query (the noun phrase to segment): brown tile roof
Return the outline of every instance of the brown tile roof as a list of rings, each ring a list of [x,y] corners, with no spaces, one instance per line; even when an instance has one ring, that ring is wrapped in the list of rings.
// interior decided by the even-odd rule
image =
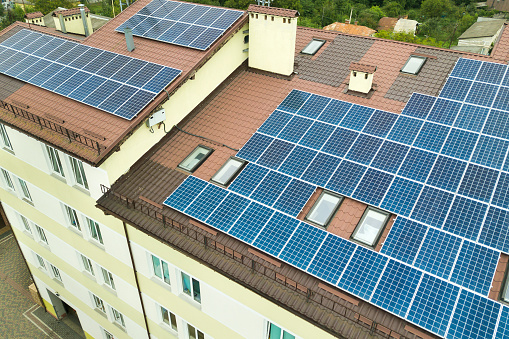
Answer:
[[[27,13],[25,16],[25,18],[30,19],[44,17],[44,14],[42,12],[38,11],[39,12],[35,12]]]
[[[345,23],[336,22],[322,28],[325,30],[337,31],[343,33],[365,36],[372,36],[376,31],[370,28],[365,26],[361,26],[353,24],[349,24]]]
[[[379,21],[377,29],[380,31],[381,30],[393,30],[395,26],[399,19],[397,18],[388,17],[384,17],[379,20]]]
[[[355,62],[352,62],[349,69],[352,70],[361,72],[370,73],[371,74],[375,72],[377,68],[376,66],[363,64]]]
[[[271,15],[275,15],[283,17],[287,17],[294,18],[299,16],[299,12],[297,10],[287,9],[272,7],[250,4],[247,10],[249,12]]]
[[[81,12],[79,7],[76,7],[74,8],[62,10],[58,10],[53,12],[53,16],[57,16],[61,14],[64,16],[68,16],[80,14],[80,12]],[[90,10],[86,7],[84,7],[85,12],[90,12]]]

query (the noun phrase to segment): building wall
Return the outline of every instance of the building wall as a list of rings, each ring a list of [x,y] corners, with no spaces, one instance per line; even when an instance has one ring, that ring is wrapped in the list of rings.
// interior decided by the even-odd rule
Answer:
[[[85,30],[83,24],[82,17],[81,19],[81,14],[76,14],[78,15],[64,16],[64,23],[66,32],[76,34],[85,35]],[[86,20],[89,34],[93,34],[92,21],[91,23],[90,12],[86,16]],[[54,16],[53,18],[56,30],[62,31],[62,28],[60,22],[59,16]]]

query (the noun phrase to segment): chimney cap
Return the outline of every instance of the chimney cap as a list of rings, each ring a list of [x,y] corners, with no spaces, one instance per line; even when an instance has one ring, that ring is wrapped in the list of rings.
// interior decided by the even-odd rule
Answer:
[[[294,18],[299,17],[300,13],[296,10],[286,9],[274,7],[270,7],[258,5],[250,4],[247,10],[248,12],[252,12],[262,14],[272,15],[284,17]]]
[[[363,64],[355,62],[352,62],[350,65],[350,70],[352,71],[356,71],[372,74],[376,71],[377,67],[372,65]]]
[[[55,11],[53,12],[53,16],[57,16],[60,14],[62,14],[64,16],[69,16],[73,15],[80,14],[81,10],[81,8],[75,7],[75,8],[61,10]],[[81,7],[84,8],[85,12],[90,12],[90,10],[85,6],[86,7]]]

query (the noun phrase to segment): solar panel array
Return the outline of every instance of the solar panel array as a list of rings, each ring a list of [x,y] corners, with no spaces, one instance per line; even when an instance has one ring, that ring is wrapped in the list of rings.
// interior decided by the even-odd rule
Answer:
[[[465,101],[445,97],[456,95],[450,81],[466,74],[474,78],[471,84],[482,83],[477,77],[495,82],[492,73],[479,71],[493,66],[489,63],[460,59],[439,98],[413,93],[401,115],[381,111],[296,90],[292,91],[236,155],[250,162],[227,189],[215,187],[223,192],[217,199],[206,194],[211,184],[191,176],[165,201],[166,205],[191,216],[196,204],[201,204],[202,197],[211,198],[204,204],[214,210],[210,216],[197,219],[215,227],[210,221],[230,196],[247,199],[242,209],[230,210],[232,219],[223,231],[300,269],[443,337],[452,338],[492,338],[493,333],[508,331],[507,326],[497,320],[503,313],[507,324],[507,307],[487,298],[501,252],[509,253],[507,188],[509,184],[506,161],[509,138],[488,122],[509,112],[509,104],[503,110],[480,106],[487,102],[476,98],[475,93],[456,94]],[[310,195],[318,186],[398,214],[380,254],[296,219]],[[292,200],[300,202],[292,209],[279,209],[275,203],[289,188],[291,182],[297,182],[310,190],[292,190]],[[193,185],[197,190],[186,192]]]
[[[133,118],[182,72],[179,70],[91,47],[63,39],[28,30],[22,29],[0,44],[0,73],[7,75],[20,80],[129,120]]]
[[[220,8],[181,2],[162,0],[154,0],[143,8],[117,28],[116,31],[124,33],[124,28],[131,28],[133,35],[201,50],[206,50],[236,21],[243,15],[243,11]]]

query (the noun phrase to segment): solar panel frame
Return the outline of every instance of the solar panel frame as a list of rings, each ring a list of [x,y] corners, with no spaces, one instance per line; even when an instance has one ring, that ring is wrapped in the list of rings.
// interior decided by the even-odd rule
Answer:
[[[339,127],[337,127],[331,135],[327,141],[322,148],[322,152],[326,152],[339,157],[344,157],[351,147],[359,135],[359,133],[354,131]]]
[[[207,219],[225,198],[228,194],[228,192],[214,185],[209,184],[191,203],[184,212],[190,216],[198,220],[205,222]]]
[[[478,241],[482,244],[486,245],[499,250],[505,253],[509,253],[509,211],[492,206],[490,206],[486,219],[481,229]]]
[[[452,126],[461,108],[462,104],[458,102],[453,101],[440,98],[438,98],[433,106],[426,119],[430,121],[447,125]]]
[[[251,244],[256,237],[275,212],[274,210],[255,202],[252,202],[228,231],[229,234],[249,244]]]
[[[292,179],[288,185],[275,202],[273,206],[276,209],[295,217],[298,215],[316,189],[316,187],[297,179]]]
[[[419,133],[424,122],[424,121],[400,115],[396,121],[387,138],[387,139],[402,143],[408,145],[412,145],[415,139]]]
[[[291,177],[285,175],[274,171],[270,171],[262,180],[253,191],[250,196],[253,199],[269,206],[272,206],[278,198],[283,192],[289,184],[291,180]]]
[[[228,231],[242,214],[252,201],[239,195],[233,193],[229,193],[226,197],[209,216],[206,221],[210,225],[224,232],[228,232]]]
[[[488,209],[488,205],[480,202],[457,195],[455,198],[448,215],[446,222],[444,223],[443,230],[447,231],[459,236],[475,241],[477,240],[479,233]]]
[[[447,155],[463,160],[468,161],[472,154],[479,138],[479,134],[463,130],[452,128],[444,145],[442,149],[441,153]]]
[[[475,80],[478,72],[482,64],[482,62],[478,60],[467,59],[463,58],[459,58],[450,76],[462,78],[470,80]]]
[[[438,97],[445,98],[459,101],[463,101],[467,95],[470,88],[473,83],[473,81],[462,79],[457,78],[449,77],[441,91]]]
[[[405,218],[398,217],[392,226],[388,235],[380,251],[382,253],[410,265],[413,263],[428,229],[428,226]]]
[[[505,159],[507,150],[509,145],[509,141],[494,138],[489,136],[481,135],[479,139],[476,147],[472,156],[471,161],[472,162],[489,167],[496,169],[501,169]]]
[[[270,254],[277,257],[300,223],[300,221],[276,211],[260,232],[254,241],[253,245]]]
[[[417,93],[413,93],[402,111],[401,116],[407,116],[422,119],[426,119],[426,118],[434,104],[437,99],[436,97]]]
[[[463,161],[451,158],[445,156],[439,155],[430,173],[426,182],[429,185],[444,189],[454,193],[457,189],[462,179],[468,163]]]
[[[345,158],[365,165],[369,165],[377,153],[382,144],[383,139],[376,137],[371,136],[364,134],[360,134],[359,136],[351,147]]]
[[[318,153],[302,175],[301,178],[305,180],[318,186],[324,186],[329,180],[338,166],[341,161],[340,158],[323,153]]]
[[[507,70],[507,66],[502,64],[490,62],[483,62],[480,68],[475,80],[488,83],[497,85],[501,83]]]
[[[301,222],[278,256],[278,258],[300,269],[305,270],[313,258],[316,252],[321,246],[327,235],[326,231],[310,225],[306,223]]]
[[[467,104],[463,104],[461,109],[454,124],[455,127],[462,128],[471,131],[476,132],[480,132],[483,127],[489,112],[489,108],[477,106]]]
[[[364,175],[354,192],[353,198],[366,202],[371,205],[375,206],[379,206],[384,197],[388,190],[395,176],[372,168],[369,168]]]
[[[425,122],[415,140],[413,146],[417,147],[438,153],[440,152],[448,136],[450,131],[450,127],[445,126],[430,122]]]
[[[275,139],[265,150],[259,158],[258,157],[257,163],[261,165],[272,169],[276,169],[280,167],[280,166],[288,156],[295,146],[296,145],[285,141]]]
[[[171,208],[182,211],[186,209],[191,203],[209,184],[202,180],[192,176],[188,176],[181,185],[180,184],[177,188],[163,203],[165,205]]]
[[[399,177],[395,177],[382,202],[380,207],[402,216],[410,216],[414,206],[421,192],[424,185],[416,182]]]
[[[449,208],[452,202],[454,195],[451,193],[428,186],[425,186],[422,191],[418,201],[415,206],[412,213],[412,218],[423,223],[440,228],[445,220]]]
[[[339,126],[344,127],[358,131],[362,131],[365,126],[371,117],[375,110],[371,108],[364,106],[356,105],[354,104],[348,111],[346,115],[342,120]]]
[[[297,178],[300,178],[304,172],[312,162],[315,157],[318,153],[317,151],[313,150],[297,145],[296,146],[281,165],[278,170],[283,173]]]

